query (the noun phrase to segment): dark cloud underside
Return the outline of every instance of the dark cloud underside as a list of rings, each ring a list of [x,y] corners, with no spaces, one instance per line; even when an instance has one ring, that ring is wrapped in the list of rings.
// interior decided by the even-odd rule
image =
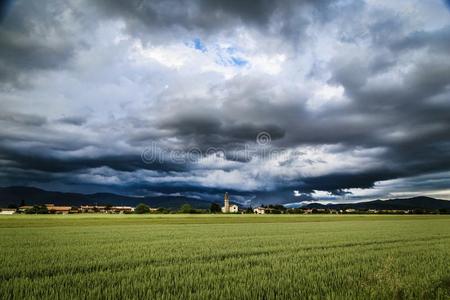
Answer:
[[[445,198],[450,187],[447,180],[450,163],[450,21],[445,1],[381,2],[361,1],[283,1],[131,0],[60,1],[47,0],[38,2],[13,1],[0,9],[0,184],[68,187],[123,191],[130,193],[182,193],[207,198],[230,190],[240,201],[289,202],[315,199],[320,191],[338,198],[383,197],[400,193],[441,193]],[[262,133],[269,136],[267,143],[256,138]],[[158,159],[143,161],[142,153]],[[280,155],[268,156],[268,151],[276,151]]]

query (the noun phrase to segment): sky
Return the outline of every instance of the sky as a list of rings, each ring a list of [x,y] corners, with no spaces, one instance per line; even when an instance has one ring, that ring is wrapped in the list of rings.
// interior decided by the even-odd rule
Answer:
[[[423,195],[450,200],[450,4],[441,0],[338,0],[287,0],[283,1],[255,0],[128,0],[44,0],[40,1],[3,1],[0,13],[0,186],[22,185],[54,190],[86,193],[111,192],[133,195],[182,195],[208,200],[222,199],[225,191],[238,203],[298,203],[303,201],[342,202],[406,197]]]

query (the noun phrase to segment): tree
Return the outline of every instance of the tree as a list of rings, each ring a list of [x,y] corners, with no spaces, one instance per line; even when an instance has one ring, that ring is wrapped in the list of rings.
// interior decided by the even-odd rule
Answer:
[[[180,208],[179,212],[184,213],[190,213],[194,210],[192,210],[192,206],[191,205],[186,203],[187,204],[183,204]]]
[[[143,203],[140,203],[135,209],[135,213],[138,214],[142,214],[149,213],[150,211],[150,210],[149,206]]]
[[[211,213],[219,213],[221,212],[221,208],[219,204],[215,203],[211,203],[210,210]]]
[[[157,209],[157,213],[162,214],[168,214],[172,211],[171,210],[166,208],[161,208],[161,207]]]
[[[438,210],[440,214],[447,214],[450,212],[447,210],[448,209],[442,208]]]
[[[28,214],[48,214],[48,210],[46,206],[44,205],[35,205],[31,208],[26,210],[25,213]]]

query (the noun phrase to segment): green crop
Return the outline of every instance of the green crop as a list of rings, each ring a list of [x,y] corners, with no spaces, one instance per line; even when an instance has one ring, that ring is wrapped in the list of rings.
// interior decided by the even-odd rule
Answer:
[[[319,216],[187,215],[93,215],[37,216],[0,216],[0,299],[263,299],[450,299],[450,216]]]

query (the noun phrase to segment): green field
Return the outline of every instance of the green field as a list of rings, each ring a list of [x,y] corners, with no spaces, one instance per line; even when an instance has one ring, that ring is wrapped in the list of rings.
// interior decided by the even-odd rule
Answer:
[[[95,298],[114,299],[309,299],[404,299],[450,299],[450,216],[309,216],[299,215],[265,216],[241,215],[230,216],[218,215],[98,215],[30,216],[0,216],[0,299],[91,299]]]

